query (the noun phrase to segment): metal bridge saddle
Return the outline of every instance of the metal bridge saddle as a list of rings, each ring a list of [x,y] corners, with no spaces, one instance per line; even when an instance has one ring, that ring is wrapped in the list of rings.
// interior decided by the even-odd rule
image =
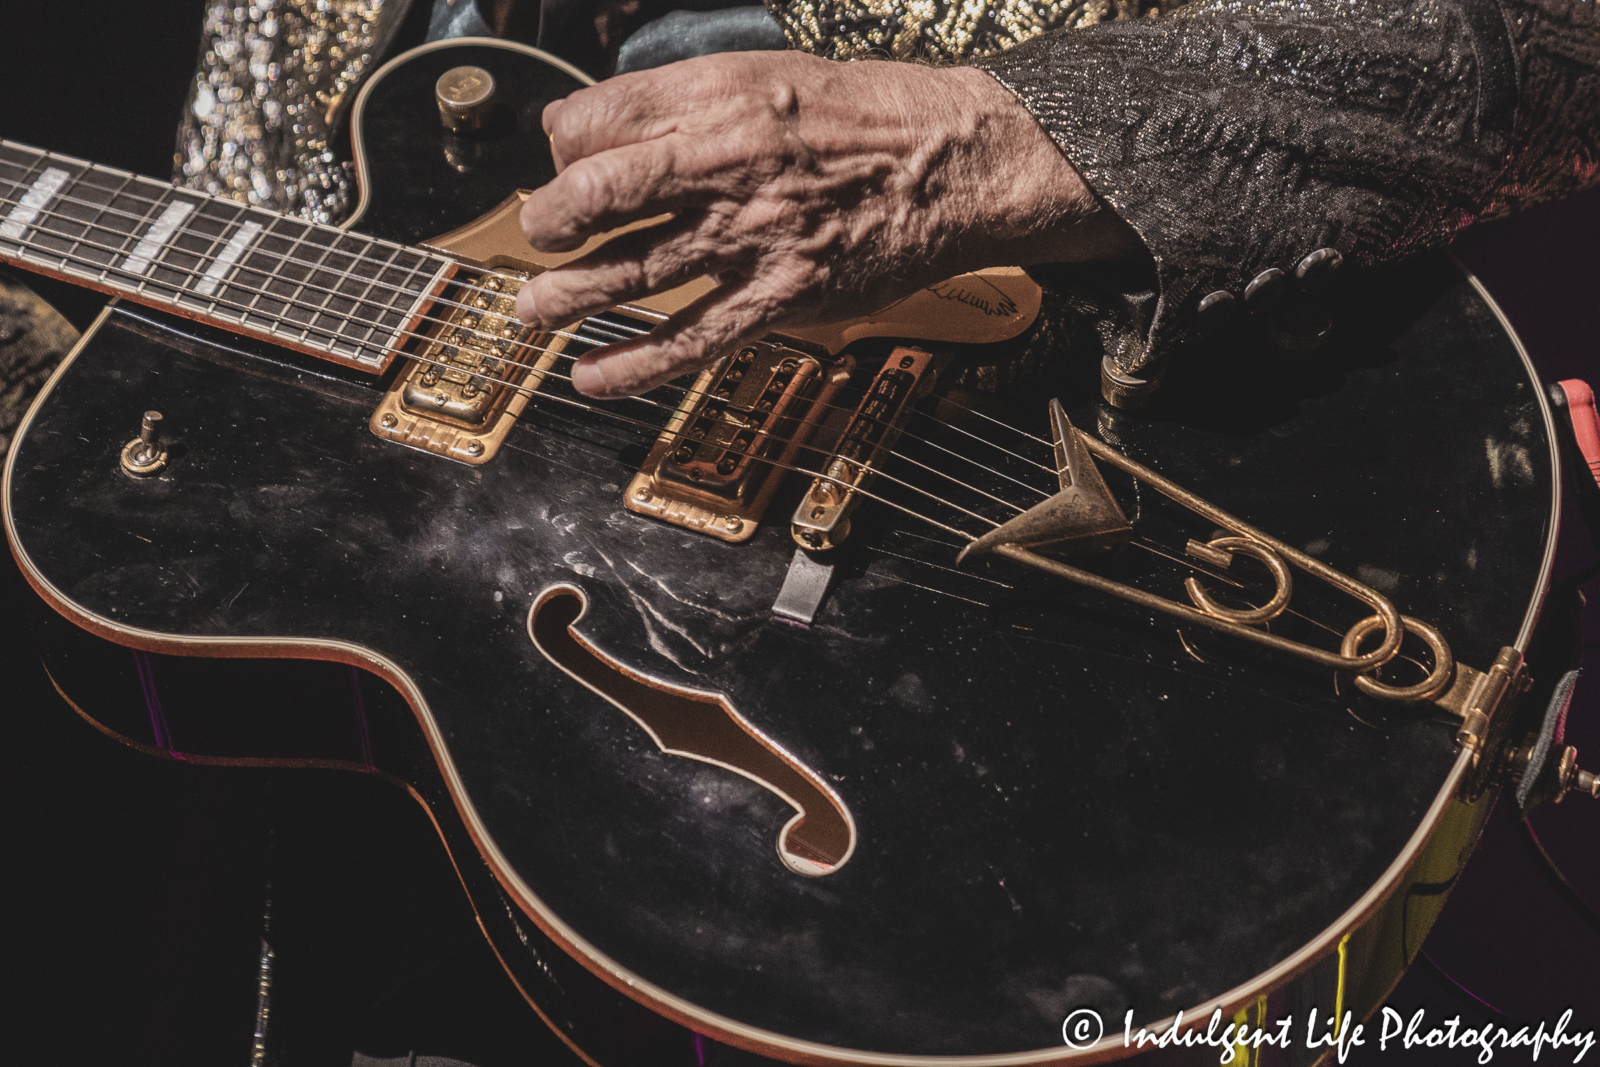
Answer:
[[[1072,426],[1058,400],[1051,400],[1050,413],[1061,492],[971,542],[957,559],[990,552],[1180,619],[1300,657],[1318,665],[1350,673],[1361,692],[1378,699],[1400,702],[1431,701],[1462,719],[1455,739],[1485,767],[1497,761],[1504,745],[1505,717],[1494,718],[1501,701],[1528,687],[1520,652],[1504,647],[1486,672],[1456,662],[1444,637],[1430,624],[1400,614],[1382,594],[1225,512]],[[1184,582],[1192,606],[1117,582],[1045,555],[1076,556],[1100,553],[1126,542],[1134,533],[1090,457],[1101,459],[1235,535],[1203,543],[1190,540],[1185,554],[1224,569],[1236,553],[1247,554],[1267,566],[1275,581],[1274,595],[1263,605],[1246,609],[1227,608],[1215,602],[1195,577]],[[1374,612],[1351,627],[1334,653],[1257,628],[1287,609],[1293,590],[1291,565],[1366,603]],[[1372,674],[1395,657],[1407,630],[1428,644],[1434,663],[1427,677],[1412,686],[1395,686],[1378,681]],[[1360,651],[1367,638],[1381,631],[1383,638],[1376,649]]]

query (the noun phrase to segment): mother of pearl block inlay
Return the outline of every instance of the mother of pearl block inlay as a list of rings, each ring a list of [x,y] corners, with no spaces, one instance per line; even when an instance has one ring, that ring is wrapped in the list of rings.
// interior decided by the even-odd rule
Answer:
[[[52,199],[69,176],[67,171],[52,167],[45,170],[13,207],[5,222],[0,224],[0,238],[20,239],[44,206]]]
[[[136,275],[144,275],[149,269],[154,258],[158,255],[193,208],[194,204],[184,201],[175,201],[168,206],[152,225],[121,266],[123,270]]]
[[[224,277],[254,241],[263,228],[259,222],[249,221],[239,227],[207,270],[195,290],[200,295],[210,296],[215,293]]]

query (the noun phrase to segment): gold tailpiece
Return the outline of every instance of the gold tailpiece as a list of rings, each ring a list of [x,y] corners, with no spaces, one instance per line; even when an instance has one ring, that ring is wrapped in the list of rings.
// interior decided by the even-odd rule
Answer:
[[[1400,614],[1382,594],[1225,512],[1071,425],[1058,401],[1051,400],[1050,411],[1061,492],[969,544],[959,558],[992,553],[1165,614],[1354,675],[1358,690],[1377,699],[1401,702],[1431,701],[1461,718],[1456,740],[1476,756],[1499,750],[1504,718],[1493,715],[1503,698],[1527,687],[1521,653],[1506,647],[1485,672],[1456,662],[1444,637],[1429,624]],[[1129,539],[1133,531],[1089,456],[1112,465],[1233,535],[1204,543],[1189,541],[1187,555],[1218,567],[1228,567],[1234,554],[1246,554],[1267,566],[1275,581],[1274,595],[1261,606],[1238,610],[1218,605],[1195,577],[1185,582],[1189,605],[1130,586],[1039,553],[1079,556],[1116,547]],[[1365,603],[1374,612],[1349,628],[1337,652],[1318,648],[1258,628],[1287,609],[1293,592],[1292,566]],[[1407,630],[1422,640],[1432,652],[1433,666],[1425,680],[1407,687],[1379,682],[1372,674],[1395,658]],[[1363,653],[1361,647],[1380,632],[1378,647]]]

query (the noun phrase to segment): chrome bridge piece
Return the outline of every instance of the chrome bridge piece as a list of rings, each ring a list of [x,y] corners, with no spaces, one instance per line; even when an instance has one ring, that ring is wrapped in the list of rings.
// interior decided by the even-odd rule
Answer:
[[[625,508],[732,543],[752,537],[784,471],[793,468],[811,439],[839,388],[847,381],[855,363],[849,355],[828,359],[777,343],[763,341],[750,344],[701,374],[678,406],[625,492]]]
[[[565,340],[536,332],[515,318],[515,294],[529,273],[503,269],[457,279],[434,308],[449,307],[450,313],[428,334],[390,386],[369,421],[370,430],[380,437],[467,463],[482,464],[493,457],[547,371],[561,353]]]
[[[934,387],[939,362],[933,354],[917,348],[896,347],[866,390],[827,461],[796,509],[791,520],[791,535],[802,548],[817,551],[836,547],[849,536],[850,515],[875,476],[876,467],[894,445],[914,405]]]

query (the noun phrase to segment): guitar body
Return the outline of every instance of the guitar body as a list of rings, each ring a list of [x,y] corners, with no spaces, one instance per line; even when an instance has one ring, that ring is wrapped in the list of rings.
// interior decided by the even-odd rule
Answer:
[[[1120,1029],[1213,1010],[1371,1012],[1416,951],[1487,810],[1457,797],[1466,766],[1445,715],[1359,698],[1347,681],[990,558],[955,566],[958,540],[885,505],[864,504],[811,626],[772,614],[795,550],[786,524],[798,483],[748,542],[729,544],[624,510],[622,495],[653,437],[634,425],[534,399],[493,461],[474,467],[384,441],[367,428],[384,383],[262,343],[127,306],[111,309],[49,385],[19,432],[4,482],[6,531],[24,572],[54,612],[40,626],[52,675],[85,715],[128,742],[185,758],[331,765],[388,774],[428,806],[501,960],[562,1036],[605,1067],[693,1061],[686,1031],[618,1025],[646,1012],[770,1058],[806,1062],[996,1056],[1022,1063],[1121,1056]],[[1191,373],[1149,417],[1112,414],[1076,369],[986,399],[995,415],[1046,434],[1044,400],[1058,395],[1076,424],[1230,512],[1366,582],[1447,635],[1458,660],[1485,668],[1503,645],[1526,646],[1549,566],[1557,472],[1541,389],[1493,310],[1455,266],[1438,258],[1357,281],[1360,315],[1327,351],[1304,357],[1243,350]],[[576,86],[522,49],[472,42],[414,52],[369,86],[357,117],[368,208],[356,228],[413,242],[468,223],[517,187],[540,183],[538,109]],[[716,708],[816,790],[805,818],[829,846],[811,870],[779,851],[797,816],[795,797],[746,769],[664,750],[626,693]],[[432,80],[463,62],[485,66],[529,103],[466,168],[449,163],[431,107]],[[1173,554],[1214,532],[1163,497],[1110,478],[1137,531]],[[150,478],[123,475],[117,458],[147,408],[162,411],[175,445],[169,468]],[[1132,547],[1106,567],[1171,595],[1189,568]],[[304,705],[259,709],[237,691],[271,670],[308,679]],[[1341,632],[1366,611],[1306,579],[1295,606]],[[1062,1044],[1062,1020],[1080,1006],[1096,1009],[1116,1043],[1084,1054]],[[929,463],[964,440],[924,419],[902,450]],[[1052,490],[1053,475],[995,459],[992,472]],[[1048,465],[1049,446],[1011,436],[1005,449]],[[1282,625],[1331,646],[1338,637],[1292,617]],[[916,494],[878,484],[891,501],[912,508]]]

